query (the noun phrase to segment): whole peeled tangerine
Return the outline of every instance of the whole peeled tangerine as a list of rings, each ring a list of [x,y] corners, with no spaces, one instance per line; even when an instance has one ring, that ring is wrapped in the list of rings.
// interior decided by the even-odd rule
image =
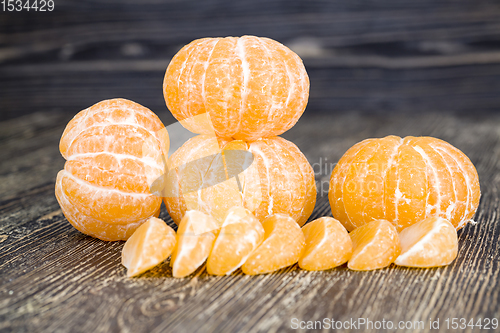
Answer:
[[[480,189],[477,171],[467,156],[458,149],[446,142],[433,137],[406,137],[388,136],[380,139],[368,139],[356,144],[345,153],[333,170],[330,181],[329,199],[333,215],[350,231],[373,220],[385,219],[393,223],[399,231],[428,217],[436,216],[449,220],[456,229],[462,228],[474,215],[479,205]]]
[[[159,214],[162,198],[151,194],[149,187],[152,182],[164,173],[163,155],[167,157],[169,144],[167,133],[160,119],[148,109],[134,102],[123,99],[113,99],[100,102],[80,112],[70,121],[65,129],[60,142],[60,152],[66,160],[64,168],[57,175],[55,193],[64,215],[75,228],[88,235],[110,241],[128,239],[139,226],[151,217]]]
[[[277,213],[287,214],[301,226],[305,223],[313,211],[316,199],[316,189],[313,169],[297,146],[281,137],[271,137],[249,142],[238,140],[227,140],[204,135],[199,135],[189,140],[174,153],[169,160],[171,171],[177,173],[179,196],[165,196],[164,201],[171,217],[178,224],[188,210],[198,210],[210,215],[222,224],[230,208],[236,206],[244,206],[262,222],[267,216]],[[231,152],[244,153],[243,157],[247,163],[242,169],[241,159],[231,158]],[[198,185],[205,182],[203,186]]]
[[[241,37],[209,38],[198,39],[183,47],[173,58],[166,71],[163,86],[164,97],[168,108],[178,121],[209,112],[217,137],[250,140],[282,134],[295,125],[306,107],[309,93],[309,78],[300,57],[285,46],[271,39],[251,36]],[[199,127],[194,124],[188,130],[200,134],[209,134],[204,127]]]

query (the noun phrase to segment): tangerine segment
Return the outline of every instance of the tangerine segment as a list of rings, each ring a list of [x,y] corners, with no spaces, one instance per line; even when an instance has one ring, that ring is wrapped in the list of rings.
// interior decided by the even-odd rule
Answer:
[[[252,275],[267,273],[295,264],[299,259],[303,252],[305,244],[304,234],[296,222],[289,216],[282,214],[275,214],[266,218],[262,223],[265,233],[264,240],[262,244],[251,254],[243,265],[242,270],[245,274]]]
[[[343,225],[336,219],[329,217],[322,217],[306,224],[302,228],[305,238],[306,246],[303,254],[299,261],[299,266],[303,269],[314,271],[331,269],[345,263],[351,258],[352,252],[352,241]]]
[[[398,265],[413,267],[432,267],[448,265],[456,258],[458,251],[458,239],[456,230],[452,224],[447,220],[439,217],[431,217],[418,222],[403,230],[399,236],[402,249],[401,253],[394,263]]]
[[[469,159],[459,150],[448,143],[432,137],[407,137],[403,139],[396,136],[389,136],[379,139],[367,139],[357,144],[347,151],[333,170],[330,181],[329,198],[333,215],[350,231],[375,219],[385,219],[393,223],[399,231],[423,219],[433,216],[437,216],[447,219],[458,229],[464,226],[474,215],[479,205],[480,191],[477,172]]]
[[[393,224],[386,220],[375,220],[357,228],[349,234],[353,245],[353,252],[351,258],[348,263],[348,267],[353,270],[372,270],[386,267],[396,260],[401,251],[401,247],[397,231]]]
[[[219,227],[217,222],[211,217],[199,211],[188,211],[181,220],[177,232],[177,243],[170,262],[173,276],[177,278],[181,278],[189,275],[202,265],[208,257],[215,241],[217,230]],[[196,231],[204,231],[211,230],[201,233]]]
[[[285,46],[271,39],[251,36],[242,37],[212,38],[198,39],[183,47],[173,58],[166,71],[163,84],[163,92],[167,106],[176,119],[180,120],[204,113],[209,112],[216,134],[221,137],[250,140],[281,134],[292,127],[298,120],[306,107],[309,93],[309,78],[300,57]],[[186,128],[195,133],[206,134],[206,127],[189,124]]]
[[[156,266],[168,258],[174,249],[176,242],[176,238],[175,231],[163,221],[157,218],[153,217],[139,227],[126,242],[122,250],[122,263],[127,269],[127,276],[130,277],[136,276]]]
[[[242,207],[235,206],[229,210],[207,261],[207,273],[214,275],[229,275],[245,263],[247,259],[256,248],[261,244],[264,239],[265,232],[263,226],[250,211]]]
[[[250,142],[239,140],[218,140],[223,156],[220,167],[227,171],[225,175],[225,181],[188,193],[183,193],[178,197],[166,197],[164,201],[169,212],[175,222],[178,223],[187,210],[198,210],[212,216],[221,223],[228,210],[234,206],[242,206],[248,209],[261,221],[269,215],[280,213],[290,215],[299,225],[303,225],[312,212],[316,198],[316,190],[313,170],[306,158],[294,144],[279,137],[269,137]],[[171,166],[178,172],[183,165],[189,165],[193,168],[188,171],[197,177],[191,176],[187,173],[182,173],[188,176],[178,180],[180,184],[185,184],[184,188],[194,187],[187,184],[192,180],[193,184],[203,177],[213,179],[206,176],[215,164],[216,157],[209,163],[196,162],[206,160],[202,157],[212,156],[206,153],[215,151],[213,137],[201,135],[189,140],[172,155],[170,161]],[[233,170],[236,166],[226,158],[231,150],[237,150],[252,153],[251,164],[242,172],[235,176]],[[233,175],[230,179],[229,174]]]
[[[149,186],[164,173],[163,157],[168,153],[168,136],[159,118],[148,109],[136,103],[123,99],[114,99],[100,102],[78,113],[67,125],[60,141],[60,152],[66,160],[64,168],[58,174],[56,182],[56,195],[62,210],[70,223],[83,233],[105,240],[126,240],[138,226],[160,210],[161,198],[150,193]]]

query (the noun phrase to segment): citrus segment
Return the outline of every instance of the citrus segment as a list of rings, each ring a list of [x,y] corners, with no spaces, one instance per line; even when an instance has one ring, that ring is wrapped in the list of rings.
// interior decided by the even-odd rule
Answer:
[[[126,242],[122,250],[122,263],[127,269],[127,276],[132,277],[140,274],[156,266],[168,258],[174,249],[176,242],[176,238],[175,231],[163,221],[157,218],[152,217],[139,227]]]
[[[251,212],[242,207],[234,207],[229,210],[207,261],[207,273],[214,275],[229,275],[245,263],[247,259],[251,254],[263,241],[265,232],[261,224]]]
[[[251,36],[242,37],[212,38],[198,39],[183,47],[173,58],[166,71],[163,84],[164,96],[167,106],[176,119],[180,120],[204,113],[209,112],[217,136],[245,140],[252,140],[281,134],[292,127],[298,120],[306,107],[309,93],[309,80],[304,66],[300,58],[287,47],[271,39]],[[207,134],[204,128],[195,124],[188,124],[188,129],[194,133]]]
[[[264,240],[255,251],[254,250],[243,265],[242,270],[245,274],[252,275],[267,273],[295,264],[299,259],[303,252],[305,244],[304,234],[294,219],[284,214],[275,214],[266,218],[262,223],[265,233]]]
[[[202,265],[208,257],[215,241],[216,237],[216,233],[219,226],[213,218],[199,211],[188,211],[181,220],[177,232],[177,239],[176,246],[170,261],[172,268],[172,273],[174,277],[179,278],[189,275]],[[204,232],[196,232],[200,231],[211,230]]]
[[[302,228],[305,238],[306,246],[303,254],[299,261],[299,266],[303,269],[315,271],[320,270],[327,270],[343,264],[351,258],[352,252],[352,241],[343,225],[337,220],[330,217],[322,217],[306,224]]]
[[[397,231],[393,224],[385,220],[375,220],[357,228],[349,234],[352,241],[353,248],[353,252],[348,264],[349,268],[355,270],[371,270],[386,267],[396,260],[401,251],[401,247]]]
[[[432,267],[448,265],[456,258],[458,251],[458,240],[456,230],[452,224],[445,219],[438,217],[431,217],[418,222],[403,230],[399,236],[402,248],[401,253],[394,263],[398,265],[413,267]]]

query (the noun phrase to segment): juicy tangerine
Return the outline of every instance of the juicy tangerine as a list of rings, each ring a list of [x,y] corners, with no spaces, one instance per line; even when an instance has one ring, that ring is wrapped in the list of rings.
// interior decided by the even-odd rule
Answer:
[[[351,238],[353,246],[353,253],[348,263],[348,267],[353,270],[372,270],[386,267],[395,261],[401,251],[401,247],[397,231],[393,224],[385,220],[375,220],[357,228],[349,234]]]
[[[261,244],[264,239],[265,232],[262,225],[250,211],[242,207],[235,206],[229,210],[207,261],[207,273],[214,275],[229,275],[245,263],[247,259],[256,248]]]
[[[269,273],[294,264],[299,260],[303,252],[305,244],[304,234],[296,222],[289,216],[282,214],[275,214],[266,218],[262,223],[265,233],[264,240],[255,251],[251,253],[242,267],[242,271],[246,274],[251,275]]]
[[[175,231],[163,221],[157,218],[152,217],[138,228],[126,242],[122,250],[122,263],[127,269],[127,276],[130,277],[136,276],[156,266],[168,258],[174,249],[176,242],[176,238]]]
[[[290,215],[299,225],[303,225],[313,211],[316,199],[316,189],[313,170],[306,158],[294,144],[280,137],[274,137],[264,138],[249,142],[238,140],[217,139],[206,135],[201,135],[190,139],[173,154],[169,161],[171,170],[176,170],[185,165],[191,166],[190,162],[198,161],[204,158],[214,156],[222,150],[223,155],[232,150],[248,151],[253,154],[253,161],[249,167],[237,176],[242,192],[234,177],[213,185],[175,197],[165,197],[164,200],[168,211],[173,220],[178,224],[187,210],[198,210],[210,215],[221,223],[231,207],[236,206],[242,206],[248,209],[261,221],[269,215],[280,213]],[[204,163],[196,164],[179,180],[179,188],[193,187],[190,183],[197,183],[206,176],[208,169],[215,164],[211,160]],[[224,170],[229,167],[224,159]]]
[[[458,239],[456,230],[452,224],[445,219],[438,217],[430,217],[414,224],[402,231],[399,236],[402,249],[401,253],[394,263],[397,265],[412,267],[432,267],[448,265],[456,258],[458,251]]]
[[[66,160],[64,168],[57,175],[55,194],[65,216],[74,227],[83,233],[108,241],[125,240],[143,223],[152,216],[158,216],[162,199],[149,193],[149,185],[164,172],[162,156],[168,154],[168,138],[158,117],[148,109],[136,103],[123,99],[113,99],[100,102],[78,113],[67,125],[60,140],[60,152]]]
[[[332,173],[330,181],[329,198],[333,215],[350,231],[374,219],[386,219],[393,223],[399,231],[427,217],[438,216],[448,219],[458,230],[474,216],[479,204],[480,190],[477,172],[474,166],[465,154],[445,141],[430,137],[406,137],[388,136],[380,139],[367,139],[351,147],[342,157]]]
[[[170,263],[172,267],[172,275],[177,278],[188,276],[201,266],[209,256],[216,238],[219,226],[217,222],[211,217],[199,211],[188,211],[181,220],[177,232],[177,239],[176,246],[171,258]]]
[[[299,261],[299,266],[303,269],[314,271],[331,269],[345,263],[351,258],[352,252],[352,242],[347,231],[339,221],[330,217],[322,217],[308,223],[302,227],[306,243],[305,250]]]
[[[306,107],[309,93],[309,78],[300,57],[285,46],[271,39],[251,36],[241,37],[211,38],[198,39],[183,47],[173,58],[166,71],[163,86],[164,98],[169,109],[177,120],[181,120],[208,112],[217,135],[221,137],[248,140],[254,140],[264,137],[279,135],[292,127],[298,120]],[[203,126],[192,125],[187,128],[195,133],[208,134]]]

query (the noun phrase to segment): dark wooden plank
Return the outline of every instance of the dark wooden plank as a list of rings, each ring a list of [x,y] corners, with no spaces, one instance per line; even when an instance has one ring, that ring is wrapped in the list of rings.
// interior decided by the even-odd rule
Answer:
[[[473,114],[423,112],[419,114],[400,112],[314,114],[306,113],[297,125],[284,135],[300,147],[314,166],[319,189],[318,202],[311,219],[331,214],[325,190],[321,192],[322,184],[328,180],[331,167],[352,144],[367,137],[380,137],[388,134],[411,135],[432,135],[445,139],[464,151],[477,166],[483,194],[475,225],[469,225],[459,232],[459,257],[448,267],[429,269],[412,269],[393,267],[371,272],[355,272],[343,267],[323,272],[305,272],[294,266],[273,274],[250,277],[239,272],[227,277],[209,277],[203,267],[187,279],[173,279],[167,262],[136,279],[127,279],[120,263],[120,252],[124,242],[104,242],[85,236],[73,229],[61,214],[53,193],[53,181],[64,160],[57,154],[57,141],[67,119],[64,113],[37,114],[1,123],[0,153],[8,158],[17,149],[20,157],[1,164],[3,178],[0,185],[0,330],[21,332],[86,331],[175,332],[198,331],[208,332],[235,331],[272,332],[291,330],[291,320],[321,320],[325,318],[348,320],[363,317],[371,320],[424,321],[427,332],[429,318],[440,318],[441,331],[447,331],[443,325],[446,318],[500,318],[499,290],[499,197],[500,115],[485,112]],[[46,182],[35,182],[27,175],[38,172],[41,154],[47,157],[47,169],[39,175]],[[4,184],[11,176],[15,181],[14,189]],[[38,135],[33,136],[21,134],[29,129]],[[160,216],[173,224],[164,210]]]
[[[497,110],[500,106],[499,88],[500,84],[500,6],[497,1],[371,1],[295,1],[273,0],[243,1],[211,0],[200,3],[192,1],[56,1],[56,11],[43,13],[0,13],[0,121],[39,111],[65,111],[69,116],[103,99],[117,97],[132,99],[161,113],[166,110],[160,87],[169,59],[186,43],[201,37],[251,34],[271,37],[291,47],[303,57],[311,80],[310,112],[346,111],[403,110],[450,110],[454,111]]]

